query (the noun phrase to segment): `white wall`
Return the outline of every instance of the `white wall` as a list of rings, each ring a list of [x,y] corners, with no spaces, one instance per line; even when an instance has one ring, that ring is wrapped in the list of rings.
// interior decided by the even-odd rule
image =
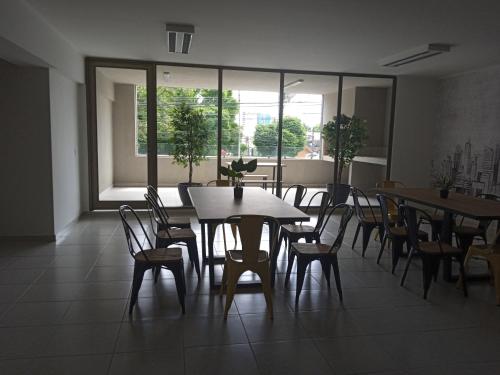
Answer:
[[[98,182],[99,193],[113,186],[114,167],[113,156],[114,147],[113,146],[113,108],[115,97],[114,84],[102,74],[97,71],[96,80],[96,98],[97,132],[98,166],[99,173]]]
[[[33,237],[54,238],[54,220],[52,207],[52,171],[50,123],[49,76],[47,69],[14,66],[0,60],[0,161],[1,190],[0,199],[0,206],[2,210],[0,217],[0,237]]]
[[[431,174],[432,140],[435,132],[437,79],[407,76],[400,76],[398,79],[393,143],[392,152],[391,179],[404,182],[407,186],[418,187],[429,187]]]
[[[53,190],[54,218],[54,229],[56,234],[62,230],[66,225],[77,218],[81,214],[80,167],[80,154],[79,127],[85,125],[80,123],[79,112],[79,84],[66,78],[54,69],[50,69],[50,103],[51,125],[52,153]]]

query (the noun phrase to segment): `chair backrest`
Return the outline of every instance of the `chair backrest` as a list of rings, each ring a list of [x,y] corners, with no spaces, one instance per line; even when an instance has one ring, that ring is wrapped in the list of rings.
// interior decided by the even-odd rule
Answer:
[[[212,180],[208,182],[207,182],[206,186],[213,186],[215,185],[217,187],[226,187],[230,186],[230,180],[229,180],[215,179],[217,180]]]
[[[157,190],[152,185],[148,185],[147,188],[147,193],[150,197],[156,201],[164,218],[166,222],[169,217],[166,207],[162,201],[162,200]]]
[[[317,196],[320,196],[320,204],[317,221],[316,225],[314,230],[319,232],[323,226],[324,220],[327,214],[331,198],[330,193],[323,191],[319,191],[313,195],[310,199],[308,204],[305,210],[306,214],[308,212],[311,206],[313,201],[315,200]]]
[[[366,220],[367,218],[365,211],[362,207],[360,203],[360,198],[364,199],[370,210],[370,213],[374,221],[377,222],[377,218],[368,198],[365,193],[361,190],[355,187],[351,187],[351,194],[353,198],[354,206],[357,218],[361,221]]]
[[[405,188],[406,186],[403,182],[391,180],[385,180],[376,183],[376,188]]]
[[[343,209],[343,213],[339,225],[337,236],[331,247],[329,251],[330,253],[339,249],[342,245],[344,236],[349,222],[352,217],[354,212],[353,208],[349,204],[342,203],[335,206],[331,211],[329,216]]]
[[[276,250],[278,243],[279,228],[280,228],[279,222],[273,217],[262,215],[234,215],[225,219],[223,223],[235,224],[237,227],[241,242],[243,258],[243,262],[247,264],[257,264],[261,241],[263,226],[265,222],[275,226],[276,230],[269,246],[271,256]],[[223,232],[224,246],[226,253],[228,250],[226,240],[225,225],[222,225]]]
[[[289,191],[293,190],[291,189],[296,189],[295,192],[293,207],[299,208],[301,203],[305,196],[307,192],[307,188],[303,185],[299,184],[294,184],[296,185],[291,185],[286,191],[282,199],[285,200],[286,197]]]
[[[132,228],[131,222],[134,222],[134,226],[140,228],[142,234],[145,238],[150,249],[154,249],[152,243],[142,222],[135,211],[131,207],[127,205],[123,205],[119,207],[119,212],[124,229],[125,234],[128,248],[130,253],[134,259],[138,252],[142,252],[146,260],[149,261],[147,255],[144,251],[144,247],[136,234]],[[138,251],[133,247],[137,245]]]
[[[389,205],[394,205],[392,206],[398,207],[397,203],[392,199],[382,194],[377,194],[376,196],[378,201],[379,201],[381,213],[385,231],[386,233],[390,233],[391,228],[391,224],[390,217],[391,213],[389,210]],[[397,208],[395,212],[398,212]]]
[[[494,194],[486,193],[481,193],[476,195],[477,198],[485,199],[487,200],[500,201],[500,197]],[[480,220],[478,226],[480,228],[486,231],[487,229],[490,225],[493,220]]]
[[[159,227],[163,226],[168,225],[168,219],[164,216],[158,201],[148,194],[145,194],[144,196],[147,204],[148,212],[152,229],[154,234],[156,235]],[[167,229],[166,234],[170,237],[169,231]]]
[[[403,212],[404,221],[412,248],[419,250],[419,243],[420,241],[418,235],[418,222],[417,213],[426,220],[432,224],[433,222],[431,216],[425,211],[411,206],[405,205],[400,205],[402,214]],[[439,238],[439,232],[436,227],[432,229],[437,235],[437,242],[439,246],[441,253],[443,253],[441,242]]]

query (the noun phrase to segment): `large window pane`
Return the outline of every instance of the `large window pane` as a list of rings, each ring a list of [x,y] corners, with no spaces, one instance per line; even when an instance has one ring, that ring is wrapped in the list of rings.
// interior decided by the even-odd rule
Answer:
[[[100,201],[143,201],[147,183],[147,149],[146,145],[147,131],[147,118],[146,113],[147,103],[145,91],[146,77],[146,71],[137,69],[107,68],[96,68],[96,98],[97,132],[98,189]],[[141,140],[138,144],[137,139]]]

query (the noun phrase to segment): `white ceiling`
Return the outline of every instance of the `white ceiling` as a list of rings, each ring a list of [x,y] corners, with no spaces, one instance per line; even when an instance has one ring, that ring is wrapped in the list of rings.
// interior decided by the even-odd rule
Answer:
[[[400,0],[310,0],[266,1],[260,0],[244,1],[214,0],[210,1],[176,0],[27,0],[46,20],[83,54],[93,56],[236,66],[367,73],[412,74],[441,76],[500,63],[500,0],[420,0],[416,1]],[[426,43],[450,43],[456,45],[450,53],[395,69],[378,67],[377,60]],[[188,56],[167,53],[164,26],[165,22],[192,23],[196,28],[191,52]]]

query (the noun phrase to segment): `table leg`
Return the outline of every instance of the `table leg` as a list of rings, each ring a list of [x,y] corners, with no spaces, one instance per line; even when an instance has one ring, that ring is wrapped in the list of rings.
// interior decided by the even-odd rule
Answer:
[[[274,166],[271,168],[273,169],[272,176],[272,181],[273,179],[272,186],[272,194],[274,194],[275,185],[276,175],[275,177],[276,167]]]
[[[208,237],[208,255],[209,277],[209,284],[212,289],[215,285],[215,280],[214,259],[214,231],[212,225],[213,224],[208,223],[207,225]]]
[[[201,225],[201,229],[202,253],[202,262],[206,262],[207,261],[206,244],[206,238],[205,225],[207,224],[202,223]]]
[[[453,217],[452,213],[445,211],[444,214],[440,240],[445,243],[452,244],[452,233]],[[443,279],[446,281],[451,282],[453,278],[452,277],[452,261],[450,257],[443,258]]]

